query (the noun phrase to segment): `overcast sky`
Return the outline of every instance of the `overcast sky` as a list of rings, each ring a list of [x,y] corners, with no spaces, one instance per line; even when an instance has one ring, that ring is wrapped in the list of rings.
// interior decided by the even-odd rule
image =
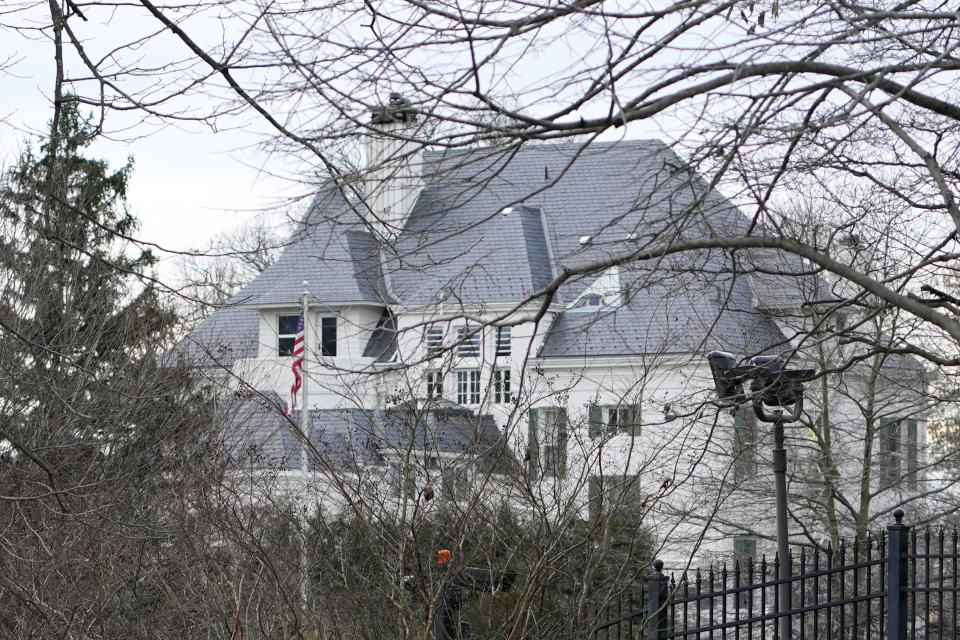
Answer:
[[[129,194],[131,209],[141,222],[140,237],[175,251],[202,249],[214,234],[272,210],[279,221],[302,212],[310,188],[304,183],[317,173],[318,164],[313,157],[268,154],[255,146],[270,134],[262,118],[247,110],[236,116],[219,118],[217,131],[192,121],[177,126],[143,123],[141,112],[110,112],[105,134],[90,151],[118,168],[131,155],[135,163]],[[42,134],[51,115],[54,68],[53,49],[45,33],[4,30],[5,38],[0,44],[0,61],[10,61],[0,76],[0,161],[6,166],[15,161],[26,142]],[[88,6],[90,21],[71,20],[93,56],[107,55],[114,42],[139,43],[121,52],[128,57],[117,64],[133,61],[146,67],[159,60],[157,76],[123,77],[123,83],[139,83],[139,89],[178,83],[177,60],[196,60],[170,32],[159,30],[157,22],[131,5],[115,11]],[[517,58],[531,67],[527,72],[519,71],[518,85],[540,86],[548,69],[560,74],[579,55],[573,42],[566,49],[550,48],[549,53],[526,52]],[[235,38],[237,29],[229,29],[235,17],[224,22],[216,12],[188,19],[190,34],[212,49]],[[49,11],[40,3],[29,10],[0,16],[19,25],[49,23]],[[602,138],[635,137],[663,137],[652,121],[610,131]],[[203,93],[186,95],[173,109],[206,111]],[[65,46],[68,74],[86,72],[69,46]],[[167,256],[160,275],[172,276],[171,263],[177,258]],[[423,64],[438,64],[436,52],[425,51]],[[287,115],[295,120],[301,111],[293,104]],[[203,91],[217,91],[216,82],[204,84]],[[87,84],[84,92],[94,96],[97,88]],[[300,197],[298,204],[290,206],[289,199]]]
[[[260,123],[254,118],[234,119],[234,129],[215,131],[194,122],[178,127],[158,127],[114,113],[108,123],[109,135],[99,140],[91,149],[92,156],[108,160],[112,167],[119,167],[132,155],[135,168],[129,192],[131,210],[141,222],[140,237],[174,250],[201,248],[216,232],[244,222],[266,210],[284,214],[286,199],[305,191],[302,186],[271,176],[270,172],[290,174],[284,160],[259,150],[254,146],[262,139]],[[14,55],[13,63],[0,78],[0,162],[5,167],[16,161],[27,142],[39,140],[51,116],[54,66],[50,44],[19,38],[0,46],[0,60]],[[173,258],[166,256],[162,273],[169,274]]]

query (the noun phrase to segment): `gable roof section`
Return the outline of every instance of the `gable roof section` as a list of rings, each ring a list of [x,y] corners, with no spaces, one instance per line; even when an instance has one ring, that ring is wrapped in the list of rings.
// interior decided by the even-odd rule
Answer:
[[[263,305],[296,304],[302,293],[304,280],[308,281],[308,290],[315,299],[329,303],[353,303],[364,302],[382,304],[392,301],[385,288],[380,265],[379,246],[375,238],[355,222],[357,215],[346,202],[338,189],[329,188],[319,194],[312,205],[305,224],[295,235],[278,260],[269,267],[233,298],[232,303],[244,305]]]
[[[547,241],[539,209],[527,206],[502,207],[484,212],[470,208],[455,210],[436,192],[428,188],[421,195],[404,231],[398,239],[395,252],[385,259],[384,266],[393,293],[406,304],[431,304],[443,291],[444,297],[465,304],[476,304],[489,301],[516,302],[526,299],[547,284],[552,277]]]
[[[707,251],[692,255],[680,255],[665,259],[654,265],[621,265],[620,270],[623,306],[613,309],[600,308],[595,311],[571,310],[561,314],[550,329],[538,356],[545,358],[700,353],[716,349],[748,354],[756,354],[785,343],[785,339],[770,319],[753,308],[749,283],[746,277],[733,277],[711,270],[710,264],[721,261],[722,257]]]
[[[196,326],[170,350],[168,358],[172,363],[183,362],[186,366],[202,368],[219,368],[230,369],[238,358],[248,358],[255,357],[258,349],[259,315],[255,309],[227,306],[215,311]]]

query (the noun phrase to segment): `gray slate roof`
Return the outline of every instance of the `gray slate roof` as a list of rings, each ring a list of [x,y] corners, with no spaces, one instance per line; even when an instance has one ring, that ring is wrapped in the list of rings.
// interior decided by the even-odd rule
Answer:
[[[379,245],[372,235],[356,223],[358,215],[346,202],[337,189],[326,189],[320,193],[314,201],[305,224],[298,230],[278,260],[264,271],[234,298],[233,303],[244,305],[294,304],[301,297],[304,279],[308,282],[308,291],[315,300],[331,303],[350,303],[363,302],[386,304],[392,301],[385,291],[380,265]]]
[[[467,409],[455,406],[413,410],[403,407],[384,410],[338,409],[311,410],[309,419],[310,469],[355,471],[366,466],[385,465],[393,452],[402,454],[408,450],[442,453],[475,455],[480,472],[506,473],[519,465],[506,445],[506,439],[491,415],[477,416]],[[283,401],[276,393],[237,399],[233,406],[222,407],[221,415],[228,429],[224,442],[228,451],[237,462],[257,468],[299,469],[301,448],[293,426],[299,424],[300,414],[296,410],[287,418],[282,414]]]
[[[427,304],[446,296],[449,313],[454,304],[520,303],[542,289],[563,269],[636,249],[666,231],[678,238],[746,233],[750,222],[739,210],[685,168],[672,150],[657,140],[591,144],[535,145],[518,149],[484,148],[425,154],[425,185],[396,244],[382,247],[359,221],[359,212],[335,189],[324,189],[313,204],[304,227],[278,261],[237,295],[235,304],[295,304],[307,279],[312,296],[322,303]],[[546,357],[700,351],[712,348],[751,353],[783,340],[771,322],[756,313],[755,296],[746,277],[733,278],[732,257],[718,250],[623,266],[620,280],[629,302],[615,312],[566,312],[553,325],[540,355]],[[190,336],[196,343],[236,332],[235,354],[248,354],[249,336],[256,331],[255,317],[230,309],[215,313]],[[561,287],[556,301],[569,303],[588,287],[597,274],[575,277]],[[383,359],[392,355],[389,327],[376,332],[366,351]]]
[[[404,302],[429,303],[445,285],[462,303],[518,302],[545,286],[562,269],[624,254],[666,232],[677,238],[746,233],[750,222],[740,211],[685,168],[670,148],[658,141],[645,140],[580,146],[573,144],[532,146],[508,153],[493,148],[426,155],[429,178],[398,244],[404,262],[384,261],[391,291]],[[614,312],[566,312],[555,322],[539,355],[544,357],[702,351],[717,348],[752,354],[784,340],[771,322],[756,313],[747,279],[732,278],[733,260],[723,251],[704,252],[621,267],[621,280],[629,303]],[[583,292],[598,274],[575,278],[559,290],[559,302],[570,302]]]
[[[246,358],[255,357],[258,349],[259,312],[255,309],[229,305],[215,311],[201,322],[185,337],[174,346],[167,358],[175,363],[181,361],[189,367],[230,369],[238,358]]]

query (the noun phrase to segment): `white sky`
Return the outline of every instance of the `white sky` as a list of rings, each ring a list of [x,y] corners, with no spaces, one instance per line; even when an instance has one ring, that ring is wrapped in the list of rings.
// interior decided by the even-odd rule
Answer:
[[[290,206],[287,199],[308,195],[303,183],[318,169],[306,160],[268,154],[255,147],[269,132],[265,121],[251,112],[218,120],[219,131],[194,122],[160,128],[141,122],[141,113],[110,113],[106,135],[91,148],[91,155],[106,159],[116,168],[133,156],[134,170],[129,192],[131,211],[141,222],[140,238],[175,251],[202,249],[214,234],[268,212],[275,212],[279,222],[285,214],[298,215],[305,204]],[[52,45],[39,32],[27,33],[1,29],[0,62],[10,58],[14,63],[0,73],[0,163],[7,165],[15,161],[30,135],[42,134],[51,115],[54,66]],[[153,60],[164,60],[156,78],[146,75],[122,80],[142,88],[182,81],[176,70],[176,60],[192,56],[168,31],[153,35],[158,23],[131,6],[113,12],[86,4],[90,22],[70,19],[91,55],[99,56],[110,50],[112,41],[133,42],[143,35],[142,45],[122,51],[124,58],[146,66]],[[520,83],[527,82],[534,90],[544,82],[544,73],[562,73],[582,55],[573,42],[553,46],[536,56],[528,52],[517,58],[530,67],[518,71]],[[207,47],[234,40],[236,33],[225,33],[242,15],[223,22],[215,13],[190,19],[188,30]],[[652,121],[608,132],[603,138],[663,136]],[[182,109],[208,110],[204,97],[180,99],[176,106]],[[449,64],[439,52],[424,51],[423,66]],[[65,45],[69,72],[83,69],[69,45]],[[161,277],[171,277],[176,256],[166,258],[161,267]],[[47,9],[41,5],[35,6],[37,24],[49,23]],[[25,12],[6,19],[26,24],[31,16]],[[300,117],[297,108],[289,109],[290,118]],[[91,94],[89,84],[83,93]],[[215,83],[206,90],[217,90]],[[167,70],[171,75],[158,77]]]
[[[177,251],[202,248],[214,234],[269,211],[277,211],[279,219],[290,210],[284,199],[304,192],[302,187],[270,175],[270,171],[281,172],[284,162],[253,147],[261,138],[262,128],[255,119],[240,123],[245,127],[219,131],[194,123],[178,127],[155,127],[113,113],[107,124],[110,135],[97,141],[90,149],[90,156],[108,160],[111,167],[119,168],[131,155],[135,163],[129,191],[129,202],[132,213],[141,221],[140,238]],[[0,60],[15,55],[13,63],[0,76],[0,163],[4,168],[15,162],[29,140],[36,145],[51,116],[54,67],[52,48],[49,44],[18,37],[13,41],[6,39],[0,46]],[[161,276],[171,276],[174,257],[162,256]]]

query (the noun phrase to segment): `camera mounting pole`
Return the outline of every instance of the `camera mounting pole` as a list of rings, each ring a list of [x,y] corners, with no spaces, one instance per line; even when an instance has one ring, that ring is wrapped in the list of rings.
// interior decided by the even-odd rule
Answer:
[[[797,421],[801,417],[803,409],[803,382],[815,377],[814,369],[784,369],[785,358],[781,356],[759,356],[752,358],[750,366],[738,366],[736,357],[726,352],[714,351],[707,355],[719,398],[727,405],[738,406],[751,400],[754,412],[759,422],[772,423],[774,436],[773,465],[775,480],[776,530],[778,565],[778,585],[779,637],[783,640],[792,638],[792,616],[783,614],[792,609],[790,580],[792,569],[788,543],[786,480],[787,460],[785,446],[784,424]],[[751,380],[751,399],[747,397],[743,385],[747,380]]]

